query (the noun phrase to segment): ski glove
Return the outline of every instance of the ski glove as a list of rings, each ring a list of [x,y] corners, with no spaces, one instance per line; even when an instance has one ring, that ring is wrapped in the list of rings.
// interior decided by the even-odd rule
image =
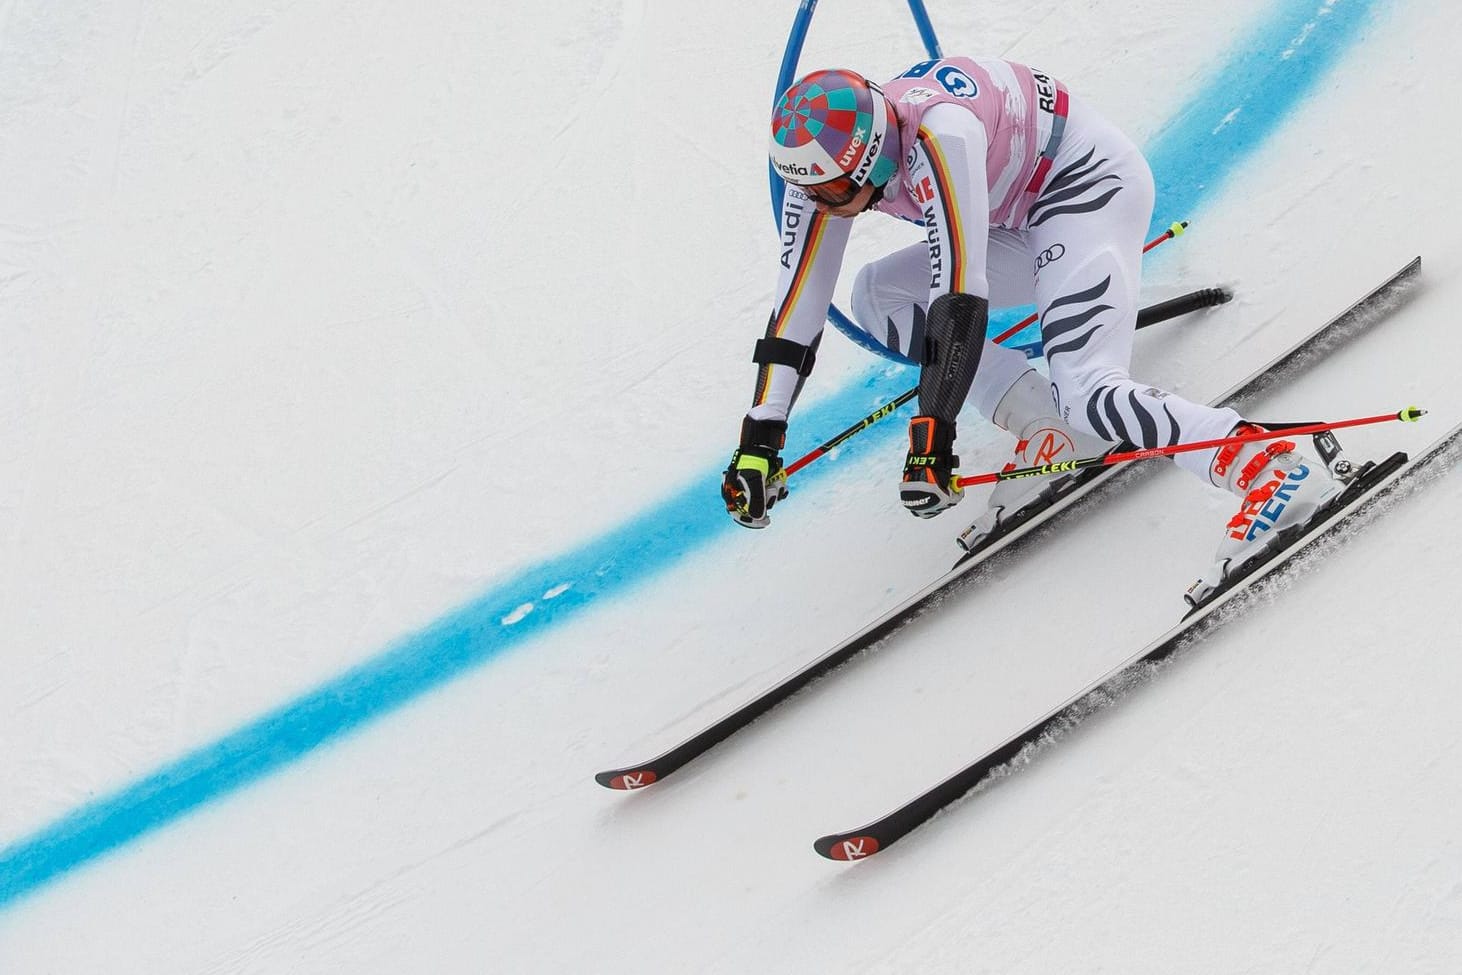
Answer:
[[[915,516],[923,518],[933,517],[962,500],[964,491],[958,485],[954,470],[960,459],[952,453],[955,436],[955,424],[932,416],[916,416],[910,422],[910,443],[900,489],[900,498],[905,507]]]
[[[749,528],[765,528],[770,524],[769,511],[777,501],[787,497],[786,478],[779,452],[785,443],[786,421],[754,420],[747,416],[742,423],[740,443],[723,475],[722,494],[728,512],[737,523]]]

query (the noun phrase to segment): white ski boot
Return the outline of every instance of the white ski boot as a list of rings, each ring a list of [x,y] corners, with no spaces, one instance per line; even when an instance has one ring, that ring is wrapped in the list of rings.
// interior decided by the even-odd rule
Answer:
[[[1001,469],[1005,471],[1105,454],[1115,444],[1076,430],[1058,417],[1047,379],[1034,368],[1025,372],[1000,400],[991,418],[992,423],[1018,436],[1012,459]],[[1007,519],[1039,498],[1043,492],[1051,492],[1070,475],[1023,478],[996,482],[985,510],[957,540],[967,551],[974,551]]]
[[[1239,512],[1229,521],[1211,567],[1189,589],[1183,598],[1196,607],[1221,586],[1226,578],[1250,561],[1286,529],[1305,524],[1325,504],[1342,491],[1345,485],[1331,474],[1325,465],[1298,452],[1294,441],[1280,440],[1253,442],[1219,449],[1212,468],[1214,479],[1243,500]],[[1234,434],[1257,432],[1263,428],[1250,424],[1240,424]]]

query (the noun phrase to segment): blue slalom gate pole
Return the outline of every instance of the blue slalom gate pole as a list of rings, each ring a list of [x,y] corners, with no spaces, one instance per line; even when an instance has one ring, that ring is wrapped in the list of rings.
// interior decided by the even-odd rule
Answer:
[[[819,0],[802,0],[790,31],[773,97],[773,107],[782,93],[794,82],[808,31]],[[856,344],[880,355],[908,365],[918,365],[915,361],[877,344],[853,324],[850,318],[835,305],[830,304],[827,314],[828,320],[841,332]],[[923,0],[908,0],[910,9],[921,39],[930,58],[941,58],[940,47]],[[768,169],[774,222],[780,231],[781,215],[785,192],[785,184],[768,162]]]

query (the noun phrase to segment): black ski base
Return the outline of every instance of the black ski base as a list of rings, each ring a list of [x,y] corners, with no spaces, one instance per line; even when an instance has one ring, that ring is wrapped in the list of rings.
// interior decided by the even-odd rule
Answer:
[[[920,827],[940,811],[988,780],[991,775],[1055,729],[1075,724],[1088,709],[1090,696],[1124,678],[1140,666],[1163,661],[1182,646],[1222,622],[1220,609],[1262,580],[1292,564],[1293,557],[1343,525],[1406,478],[1439,461],[1452,465],[1462,453],[1462,425],[1442,436],[1413,461],[1399,451],[1381,461],[1364,465],[1349,485],[1308,522],[1280,534],[1260,553],[1247,561],[1222,586],[1189,611],[1172,629],[1042,718],[953,775],[882,818],[855,831],[826,835],[813,842],[815,851],[830,860],[853,861],[873,855]]]

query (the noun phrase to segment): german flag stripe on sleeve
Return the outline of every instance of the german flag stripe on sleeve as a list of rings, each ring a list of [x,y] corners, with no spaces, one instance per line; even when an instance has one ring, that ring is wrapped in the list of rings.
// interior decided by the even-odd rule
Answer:
[[[945,211],[945,230],[948,241],[948,259],[950,270],[950,292],[965,292],[965,272],[967,265],[967,255],[964,225],[950,165],[936,137],[928,129],[920,127],[919,137],[930,163],[933,178]]]
[[[777,319],[768,333],[768,337],[780,337],[793,310],[796,307],[822,244],[828,217],[823,212],[814,210],[809,219],[806,240],[785,296],[778,311]]]
[[[822,245],[829,217],[824,213],[814,210],[808,220],[805,242],[784,297],[776,313],[776,317],[770,322],[766,333],[768,337],[781,337],[798,303]],[[765,364],[759,371],[753,402],[754,406],[764,403],[769,389],[773,368],[789,368]]]

